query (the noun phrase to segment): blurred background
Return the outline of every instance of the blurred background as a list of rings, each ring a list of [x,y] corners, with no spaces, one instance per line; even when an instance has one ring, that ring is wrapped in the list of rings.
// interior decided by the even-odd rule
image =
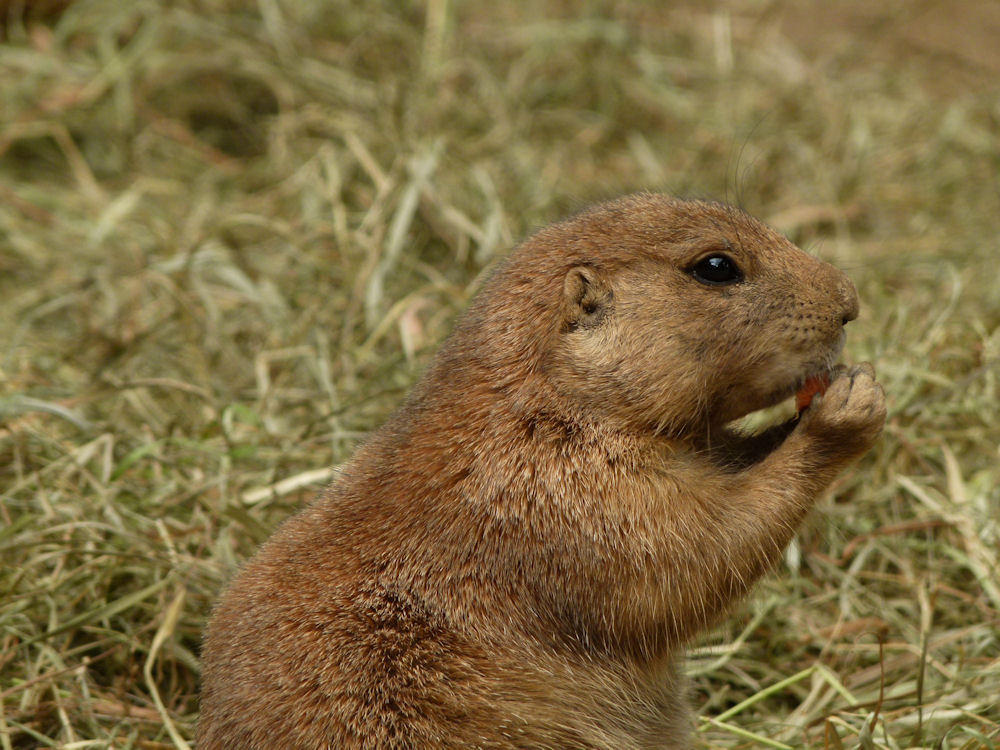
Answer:
[[[846,270],[859,288],[863,314],[849,328],[847,359],[874,361],[889,397],[890,417],[882,443],[830,491],[776,573],[724,624],[695,643],[689,660],[699,748],[1000,748],[1000,415],[997,398],[1000,349],[1000,2],[967,0],[655,2],[430,0],[311,1],[307,0],[0,0],[0,748],[185,748],[194,736],[200,633],[223,583],[281,521],[311,499],[364,437],[401,401],[492,263],[533,230],[594,201],[641,189],[730,201],[770,222],[801,246]]]

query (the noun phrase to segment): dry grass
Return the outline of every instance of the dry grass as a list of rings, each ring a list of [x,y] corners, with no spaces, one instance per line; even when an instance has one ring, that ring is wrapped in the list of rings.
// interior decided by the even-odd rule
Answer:
[[[934,58],[883,54],[831,32],[823,49],[780,25],[782,4],[742,0],[725,12],[608,2],[572,3],[385,2],[76,0],[64,13],[23,25],[10,1],[0,69],[0,748],[185,748],[197,717],[198,643],[211,603],[240,560],[329,477],[330,471],[399,402],[493,258],[535,227],[591,200],[641,188],[736,200],[852,274],[864,302],[863,318],[850,326],[849,357],[874,360],[891,399],[890,421],[882,445],[837,485],[774,578],[691,655],[701,747],[1000,748],[1000,371],[1000,291],[995,262],[1000,231],[1000,86],[939,89],[923,85],[934,74]]]

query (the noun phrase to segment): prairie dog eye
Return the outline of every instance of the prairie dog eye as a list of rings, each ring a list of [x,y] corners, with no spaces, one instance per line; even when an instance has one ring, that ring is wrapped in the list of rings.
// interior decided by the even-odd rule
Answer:
[[[703,284],[712,286],[734,284],[743,280],[743,273],[733,260],[724,254],[716,254],[704,258],[688,269],[688,273],[696,280]]]

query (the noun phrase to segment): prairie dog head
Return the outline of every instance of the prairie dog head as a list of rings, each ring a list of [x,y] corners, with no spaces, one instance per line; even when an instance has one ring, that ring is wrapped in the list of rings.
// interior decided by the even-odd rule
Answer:
[[[532,343],[532,358],[540,361],[540,374],[559,394],[589,414],[636,429],[649,429],[682,438],[788,398],[807,377],[831,368],[844,342],[844,324],[857,316],[858,300],[853,284],[837,269],[803,252],[773,230],[735,208],[719,204],[681,201],[658,195],[640,194],[604,204],[541,231],[520,248],[500,272],[506,299],[498,300],[484,289],[495,336],[517,339],[520,330]]]

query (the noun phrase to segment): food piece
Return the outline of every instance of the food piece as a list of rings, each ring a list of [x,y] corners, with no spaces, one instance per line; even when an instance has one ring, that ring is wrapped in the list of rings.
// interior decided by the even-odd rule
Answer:
[[[816,394],[823,395],[826,391],[830,382],[829,374],[822,374],[807,378],[804,384],[797,392],[795,398],[796,410],[800,413],[804,410],[809,407]]]

